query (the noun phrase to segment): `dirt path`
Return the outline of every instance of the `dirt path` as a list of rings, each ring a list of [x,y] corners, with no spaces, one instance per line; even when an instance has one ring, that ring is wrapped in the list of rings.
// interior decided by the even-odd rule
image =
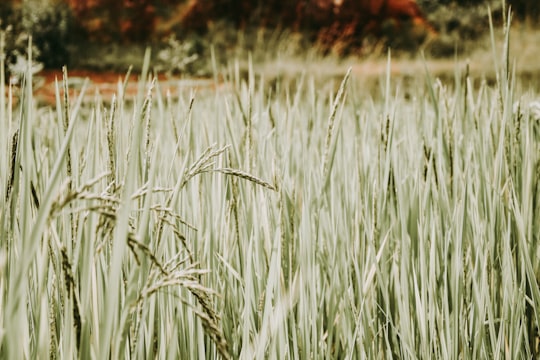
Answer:
[[[139,75],[131,74],[126,82],[126,74],[110,72],[96,72],[84,70],[68,71],[68,86],[70,99],[74,101],[85,87],[83,102],[92,102],[99,100],[109,103],[115,95],[123,94],[124,99],[130,101],[135,99],[140,90]],[[52,106],[56,104],[56,97],[57,89],[63,97],[63,75],[61,71],[46,70],[34,75],[33,84],[33,97],[39,106]],[[213,79],[185,79],[181,78],[171,79],[164,76],[159,76],[155,91],[160,91],[163,96],[169,94],[174,97],[184,92],[216,89]],[[15,105],[18,101],[21,89],[16,86],[12,89]]]
[[[323,79],[340,78],[344,75],[348,67],[352,68],[353,75],[361,81],[381,79],[387,72],[387,61],[383,59],[375,59],[357,60],[351,59],[338,63],[324,60],[308,62],[298,61],[270,62],[257,66],[256,73],[264,74],[266,80],[282,78],[295,79],[301,74],[313,74],[317,78]],[[485,52],[467,59],[442,59],[425,61],[420,59],[395,59],[391,61],[390,72],[393,78],[407,77],[411,78],[426,76],[426,71],[434,78],[453,79],[458,69],[462,75],[468,70],[473,79],[486,79],[491,81],[495,79],[493,56]],[[123,94],[123,99],[133,101],[141,90],[139,84],[139,75],[132,73],[126,82],[126,74],[114,72],[99,72],[84,70],[70,70],[68,74],[69,95],[73,102],[78,97],[86,82],[86,88],[83,100],[88,103],[98,100],[110,102],[113,96]],[[216,91],[215,81],[210,78],[169,78],[160,74],[156,88],[165,97],[168,93],[173,97],[183,93],[207,91]],[[39,106],[54,106],[56,102],[56,86],[63,95],[62,71],[45,70],[35,75],[33,83],[34,97]],[[529,50],[516,59],[516,73],[524,88],[539,91],[540,65],[527,59],[532,57]],[[16,86],[13,90],[15,104],[18,99],[21,91]],[[221,83],[218,88],[226,88],[227,84]]]

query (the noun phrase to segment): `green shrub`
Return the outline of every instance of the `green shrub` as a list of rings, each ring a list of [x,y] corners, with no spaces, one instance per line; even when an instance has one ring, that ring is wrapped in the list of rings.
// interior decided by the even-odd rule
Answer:
[[[23,31],[32,34],[34,44],[39,50],[39,55],[37,58],[45,67],[52,68],[58,68],[69,63],[69,48],[71,41],[70,35],[71,25],[71,13],[67,5],[50,1],[26,0],[22,8],[22,21]]]
[[[4,37],[4,45],[3,52],[5,57],[6,69],[9,74],[17,75],[26,62],[29,36],[32,35],[33,57],[37,63],[49,68],[58,68],[69,63],[70,47],[72,40],[71,32],[73,28],[69,8],[64,4],[51,1],[26,0],[20,5],[10,5],[6,3],[0,6],[0,30]]]

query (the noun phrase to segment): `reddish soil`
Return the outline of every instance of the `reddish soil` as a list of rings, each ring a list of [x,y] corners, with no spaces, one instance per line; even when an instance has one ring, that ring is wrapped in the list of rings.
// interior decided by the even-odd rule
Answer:
[[[71,101],[75,101],[85,86],[83,102],[92,102],[98,100],[110,102],[114,94],[118,97],[122,96],[126,100],[134,100],[140,91],[140,74],[131,74],[124,89],[123,85],[127,75],[113,72],[96,72],[83,70],[68,71],[68,88]],[[60,96],[63,96],[63,75],[61,71],[46,70],[34,75],[33,84],[33,96],[38,105],[45,106],[51,106],[56,104],[56,88],[58,87]],[[206,89],[212,90],[216,88],[214,81],[209,79],[192,79],[170,78],[160,75],[153,91],[155,95],[158,88],[163,96],[169,94],[178,96],[182,92]],[[16,85],[13,89],[14,103],[17,103],[21,90]],[[143,90],[147,92],[148,86]]]

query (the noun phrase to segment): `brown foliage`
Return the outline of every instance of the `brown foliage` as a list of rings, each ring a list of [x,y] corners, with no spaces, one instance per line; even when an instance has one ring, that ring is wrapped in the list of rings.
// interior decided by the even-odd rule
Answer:
[[[221,21],[227,22],[237,28],[249,29],[259,27],[289,29],[302,32],[325,46],[333,46],[336,42],[351,43],[359,42],[367,34],[373,34],[377,36],[388,36],[388,28],[393,29],[396,33],[414,26],[421,28],[426,32],[433,32],[432,27],[428,24],[415,0],[268,0],[264,1],[242,0],[55,0],[68,4],[78,24],[90,39],[105,42],[141,42],[160,37],[181,30],[185,32],[203,32],[216,22]]]
[[[207,0],[191,0],[178,19],[180,25],[184,30],[199,31],[206,29],[209,25],[218,20],[228,21],[238,27],[244,27],[249,24],[257,26],[287,28],[306,33],[323,45],[330,47],[341,42],[350,44],[361,41],[361,38],[369,34],[380,36],[390,35],[384,30],[390,28],[396,33],[412,27],[420,28],[426,34],[436,32],[427,21],[415,0],[298,0],[290,1],[270,0],[256,6],[252,1],[232,0],[211,1]]]
[[[117,40],[131,42],[143,41],[149,39],[154,32],[156,24],[156,5],[160,2],[151,0],[63,0],[69,5],[77,21],[90,37],[96,40],[106,41]]]

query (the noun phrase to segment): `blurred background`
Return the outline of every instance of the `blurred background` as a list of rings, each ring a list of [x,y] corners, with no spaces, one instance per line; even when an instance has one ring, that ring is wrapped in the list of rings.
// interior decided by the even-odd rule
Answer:
[[[57,69],[64,65],[73,68],[124,71],[128,65],[140,66],[145,48],[151,47],[156,69],[164,72],[203,75],[211,71],[210,59],[220,62],[249,53],[257,60],[278,53],[290,55],[312,53],[323,56],[368,58],[385,55],[389,46],[396,55],[411,56],[421,50],[433,58],[451,57],[458,53],[466,53],[477,46],[477,39],[489,32],[489,18],[490,14],[496,26],[503,26],[505,14],[504,6],[512,6],[514,25],[535,31],[540,17],[540,8],[538,0],[459,0],[206,0],[1,0],[0,5],[0,27],[6,70],[13,73],[25,63],[29,35],[33,37],[33,52],[37,68]]]

